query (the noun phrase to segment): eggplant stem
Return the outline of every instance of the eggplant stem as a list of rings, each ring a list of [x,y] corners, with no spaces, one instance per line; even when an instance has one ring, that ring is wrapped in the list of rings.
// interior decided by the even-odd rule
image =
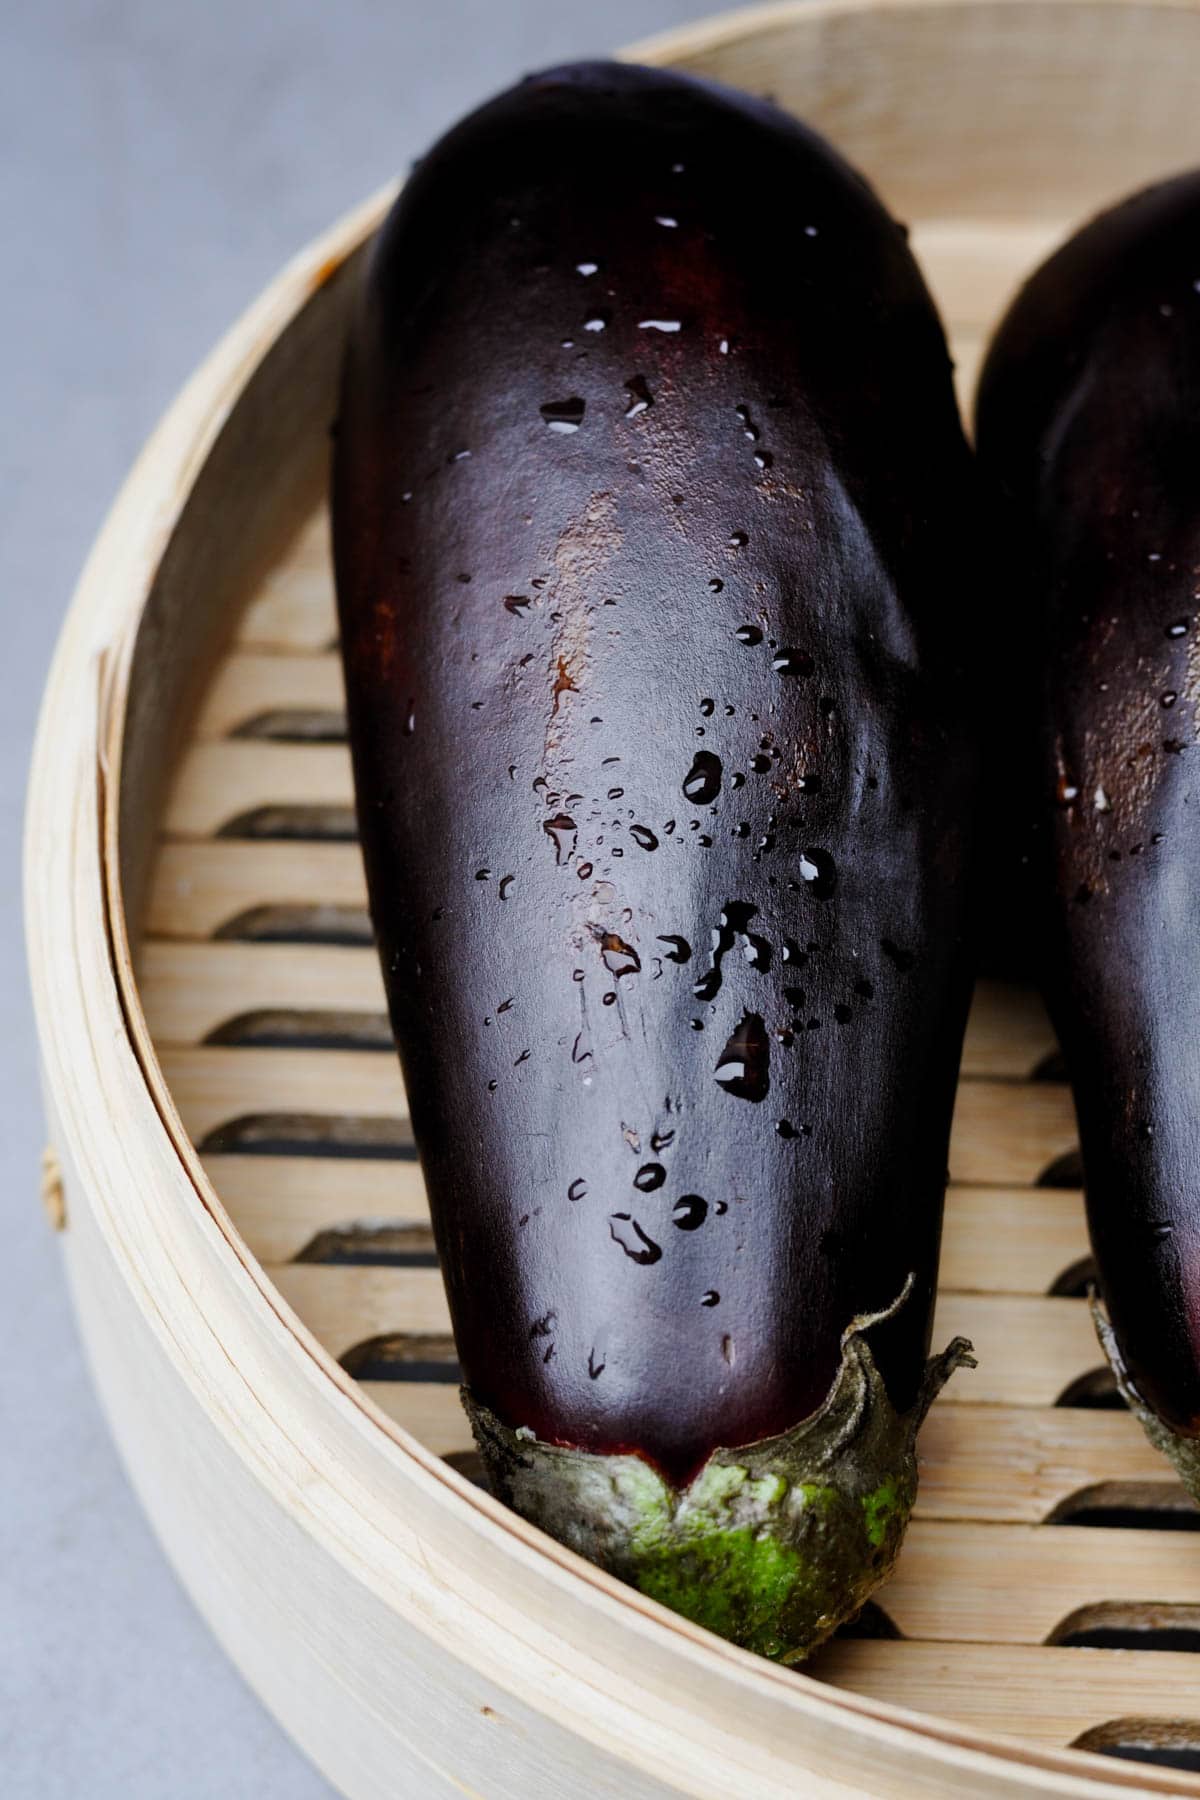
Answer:
[[[507,1426],[463,1388],[462,1397],[495,1495],[549,1534],[651,1597],[737,1643],[786,1663],[800,1661],[857,1611],[892,1570],[917,1491],[916,1435],[934,1398],[956,1367],[976,1365],[969,1342],[958,1337],[926,1364],[917,1401],[902,1415],[893,1406],[864,1333],[894,1316],[912,1291],[912,1275],[891,1307],[853,1319],[841,1336],[841,1364],[822,1407],[788,1431],[744,1447],[715,1450],[687,1486],[676,1487],[638,1453],[607,1454],[543,1443],[528,1428]]]
[[[1100,1343],[1114,1376],[1120,1394],[1141,1425],[1152,1445],[1171,1462],[1191,1499],[1200,1505],[1200,1439],[1185,1437],[1166,1424],[1140,1395],[1124,1362],[1116,1334],[1104,1311],[1097,1290],[1093,1286],[1089,1291],[1089,1303],[1093,1321]]]

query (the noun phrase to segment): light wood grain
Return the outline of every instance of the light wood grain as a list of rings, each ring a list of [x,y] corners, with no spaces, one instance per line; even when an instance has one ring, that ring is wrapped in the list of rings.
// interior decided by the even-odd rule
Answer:
[[[1053,1162],[1076,1146],[1077,1136],[1071,1092],[1059,1084],[1028,1084],[972,1080],[962,1082],[958,1091],[950,1147],[950,1175],[955,1182],[1007,1185],[1032,1185]]]
[[[965,1292],[1046,1295],[1059,1277],[1089,1254],[1082,1197],[1077,1191],[952,1185],[947,1193],[939,1280],[944,1289]]]
[[[1011,1734],[1027,1742],[1070,1743],[1097,1719],[1130,1717],[1194,1721],[1200,1738],[1200,1698],[1194,1658],[1186,1654],[1033,1647],[842,1642],[822,1652],[816,1667],[822,1677],[854,1692],[901,1705],[912,1705],[920,1692],[937,1691],[944,1715],[974,1729]]]
[[[250,843],[231,841],[162,844],[152,876],[147,903],[147,929],[157,936],[208,938],[224,924],[257,906],[303,897],[310,902],[366,908],[366,893],[360,852],[356,844],[270,842]]]
[[[1043,1062],[1056,1050],[1056,1041],[1042,1002],[1032,987],[984,979],[978,983],[970,1012],[963,1053],[962,1072],[964,1076],[1030,1078]]]
[[[186,752],[172,787],[162,825],[168,835],[180,838],[213,836],[238,816],[264,806],[302,803],[323,806],[352,806],[353,790],[348,749],[341,745],[286,745],[236,740],[194,743]]]
[[[313,1335],[338,1358],[366,1339],[391,1333],[410,1333],[417,1336],[446,1336],[451,1328],[441,1277],[438,1270],[308,1265],[293,1265],[274,1269],[275,1285]]]
[[[418,1226],[428,1224],[428,1206],[419,1167],[415,1162],[256,1155],[223,1155],[211,1158],[205,1166],[255,1256],[267,1266],[293,1261],[318,1233],[364,1222],[390,1222]]]
[[[334,598],[329,559],[329,517],[323,505],[310,516],[300,520],[295,531],[253,593],[242,614],[237,634],[238,644],[245,649],[301,652],[328,651],[335,636]],[[332,407],[332,395],[326,404]]]
[[[192,735],[197,739],[226,738],[264,713],[280,710],[307,709],[341,712],[344,707],[344,690],[340,662],[336,653],[282,656],[278,650],[231,651],[217,666],[204,695]]]
[[[242,1116],[265,1113],[345,1115],[407,1119],[407,1106],[398,1065],[392,1057],[371,1052],[341,1051],[314,1053],[298,1050],[203,1047],[162,1050],[162,1067],[186,1130],[198,1144],[219,1126]]]
[[[905,1637],[982,1644],[1040,1644],[1073,1612],[1097,1601],[1141,1603],[1165,1601],[1195,1606],[1200,1623],[1200,1533],[1171,1530],[1135,1530],[1082,1526],[1027,1526],[917,1520],[910,1528],[896,1573],[879,1594],[879,1602]],[[1192,1674],[1193,1705],[1200,1705],[1200,1684]]]
[[[971,1338],[980,1366],[946,1387],[943,1404],[1052,1405],[1075,1376],[1102,1362],[1086,1300],[989,1294],[963,1295],[942,1290],[936,1306],[934,1332],[938,1342],[960,1335]]]
[[[410,1432],[438,1456],[469,1455],[476,1448],[455,1387],[448,1384],[389,1381],[366,1381],[361,1384],[379,1410]]]
[[[1033,270],[1067,233],[1067,222],[1054,220],[978,220],[970,217],[919,219],[913,222],[910,243],[932,290],[936,293],[943,318],[958,337],[969,330],[987,336],[995,323],[997,298],[1011,286],[1016,272]]]
[[[1069,1498],[1103,1481],[1132,1481],[1160,1485],[1164,1497],[1180,1492],[1171,1469],[1149,1444],[1137,1422],[1125,1412],[1065,1409],[1050,1406],[977,1404],[969,1400],[955,1406],[936,1405],[923,1427],[919,1442],[920,1472],[919,1517],[1038,1524]]]
[[[143,945],[139,968],[140,984],[148,1021],[156,1041],[165,1046],[199,1045],[217,1028],[244,1013],[261,1009],[351,1009],[382,1014],[385,1004],[377,955],[373,948],[233,942],[199,943],[152,940]]]

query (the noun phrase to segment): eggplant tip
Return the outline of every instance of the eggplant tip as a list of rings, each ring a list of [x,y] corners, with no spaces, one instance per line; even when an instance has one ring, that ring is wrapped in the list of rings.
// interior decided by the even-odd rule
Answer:
[[[1150,1443],[1171,1462],[1191,1499],[1200,1506],[1200,1439],[1183,1436],[1169,1425],[1148,1405],[1136,1388],[1123,1359],[1115,1332],[1094,1287],[1090,1290],[1089,1299],[1093,1322],[1102,1348],[1112,1371],[1122,1398],[1141,1425]]]
[[[841,1366],[819,1411],[785,1433],[736,1450],[717,1449],[687,1486],[678,1489],[638,1453],[599,1453],[541,1442],[526,1428],[508,1427],[464,1389],[463,1400],[495,1495],[531,1522],[641,1592],[734,1643],[784,1663],[799,1662],[857,1612],[894,1566],[917,1489],[916,1434],[930,1404],[955,1367],[975,1365],[967,1340],[957,1339],[927,1363],[918,1402],[903,1415],[891,1403],[863,1332],[885,1314],[854,1320],[843,1335]]]

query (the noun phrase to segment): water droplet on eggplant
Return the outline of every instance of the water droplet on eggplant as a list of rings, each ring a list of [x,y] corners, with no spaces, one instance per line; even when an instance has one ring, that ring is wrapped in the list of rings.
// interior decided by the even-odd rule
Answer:
[[[610,1236],[631,1260],[643,1266],[650,1266],[658,1262],[662,1255],[661,1248],[628,1213],[617,1213],[610,1216],[609,1222]]]
[[[577,829],[575,821],[566,813],[560,813],[543,822],[543,829],[555,846],[556,864],[560,866],[570,861],[574,853],[577,839]]]
[[[828,899],[836,888],[836,866],[832,857],[826,850],[810,849],[801,853],[797,866],[798,872],[808,891],[816,899]]]
[[[769,1039],[761,1015],[746,1012],[740,1024],[728,1039],[714,1071],[715,1080],[732,1096],[756,1103],[763,1101],[769,1090]]]
[[[695,981],[693,988],[694,997],[702,1003],[709,1003],[715,999],[721,989],[722,977],[719,966],[715,965]]]
[[[572,396],[562,400],[546,402],[539,409],[543,419],[551,431],[562,434],[572,434],[578,430],[584,418],[586,407],[585,401],[580,396]]]
[[[815,666],[814,659],[808,653],[791,648],[781,648],[773,657],[772,668],[775,673],[791,677],[806,677],[813,674]]]
[[[722,763],[716,755],[708,751],[698,751],[684,780],[682,792],[694,805],[710,805],[719,795],[722,777]]]
[[[592,932],[601,949],[601,957],[604,965],[617,979],[640,972],[641,962],[636,950],[614,933],[597,926],[591,926]]]
[[[664,1185],[666,1178],[666,1171],[660,1163],[648,1163],[639,1168],[634,1178],[633,1185],[643,1192],[655,1191]]]

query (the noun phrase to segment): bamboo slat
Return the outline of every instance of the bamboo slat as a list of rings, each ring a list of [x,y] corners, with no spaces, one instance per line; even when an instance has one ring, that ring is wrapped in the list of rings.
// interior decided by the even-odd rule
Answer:
[[[336,632],[333,591],[329,562],[329,521],[327,509],[322,505],[303,523],[275,565],[265,575],[244,610],[237,635],[238,644],[245,649],[291,653],[329,650]]]
[[[338,1358],[370,1338],[401,1332],[417,1336],[444,1337],[451,1329],[441,1277],[437,1270],[307,1265],[288,1265],[273,1271],[276,1286],[306,1326]]]
[[[151,1029],[160,1045],[181,1047],[200,1044],[217,1029],[246,1013],[258,1010],[353,1010],[380,1015],[386,1007],[375,949],[325,945],[260,942],[166,942],[159,940],[143,946],[139,981]]]
[[[1193,1607],[1200,1627],[1200,1533],[1171,1530],[1136,1530],[1083,1526],[1000,1525],[914,1519],[898,1571],[878,1594],[879,1603],[905,1638],[987,1644],[1040,1644],[1073,1614],[1100,1601],[1144,1606],[1158,1601]],[[1200,1682],[1192,1672],[1193,1707],[1200,1707]]]
[[[1152,1484],[1165,1498],[1181,1492],[1169,1467],[1149,1444],[1137,1422],[1125,1412],[1026,1405],[984,1405],[969,1401],[957,1406],[934,1406],[919,1439],[920,1477],[918,1512],[928,1518],[1040,1524],[1073,1496],[1106,1480]]]
[[[366,894],[360,853],[356,844],[305,842],[244,842],[232,840],[207,840],[191,843],[163,843],[148,892],[147,930],[154,937],[176,939],[207,938],[230,921],[259,906],[293,901],[366,908]]]
[[[327,711],[340,714],[344,706],[344,689],[339,658],[335,653],[283,656],[277,652],[237,649],[218,663],[203,699],[192,736],[198,739],[217,739],[232,735],[266,713],[302,710]]]
[[[367,1222],[384,1222],[425,1227],[429,1218],[424,1186],[417,1163],[397,1160],[379,1161],[316,1157],[224,1154],[208,1158],[206,1166],[227,1205],[233,1212],[252,1252],[267,1266],[292,1262],[319,1233]]]
[[[1059,1278],[1088,1255],[1082,1196],[1078,1191],[954,1185],[947,1192],[940,1275],[945,1290],[984,1293],[1047,1294]],[[996,1243],[1003,1243],[1004,1255],[996,1255]]]
[[[342,745],[284,744],[237,740],[195,742],[183,757],[162,822],[167,836],[189,838],[213,836],[238,817],[261,807],[298,804],[350,807],[354,802],[348,750]]]
[[[407,1107],[398,1066],[394,1057],[359,1051],[323,1051],[200,1047],[162,1050],[162,1064],[186,1130],[199,1145],[220,1126],[245,1116],[284,1114],[406,1119]]]
[[[1200,1695],[1195,1658],[1185,1653],[992,1645],[874,1642],[836,1642],[818,1656],[811,1672],[854,1692],[900,1705],[921,1706],[929,1694],[937,1693],[941,1714],[963,1725],[1046,1744],[1070,1744],[1097,1721],[1127,1718],[1200,1722]]]

